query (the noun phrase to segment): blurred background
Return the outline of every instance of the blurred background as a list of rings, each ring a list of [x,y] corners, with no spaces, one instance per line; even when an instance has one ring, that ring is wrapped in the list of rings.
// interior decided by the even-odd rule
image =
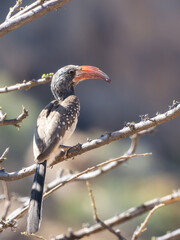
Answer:
[[[180,74],[180,1],[176,0],[136,0],[85,0],[76,0],[67,4],[61,9],[52,12],[6,35],[0,39],[0,87],[12,85],[27,80],[41,78],[43,73],[55,72],[61,67],[68,64],[89,65],[97,66],[109,75],[112,80],[112,84],[106,84],[102,81],[94,80],[84,82],[77,87],[76,93],[81,103],[81,112],[76,132],[67,144],[72,145],[85,142],[89,138],[96,138],[107,131],[113,131],[123,128],[125,122],[140,121],[139,115],[148,113],[150,117],[155,116],[156,112],[165,112],[175,99],[179,102]],[[158,127],[153,135],[140,138],[137,153],[150,152],[154,153],[149,157],[129,160],[127,164],[122,165],[118,168],[91,181],[91,185],[98,209],[99,217],[103,220],[134,206],[137,206],[148,200],[169,194],[179,187],[180,134],[179,129],[179,118]],[[7,171],[14,171],[33,164],[32,145],[33,132],[37,117],[42,108],[53,99],[48,84],[32,88],[28,91],[21,91],[0,95],[0,105],[9,118],[13,118],[21,113],[22,105],[29,109],[29,117],[24,121],[19,132],[14,126],[0,127],[0,156],[8,145],[11,149],[7,156],[8,160],[3,165]],[[57,235],[66,232],[68,227],[72,227],[73,231],[79,229],[83,223],[93,223],[93,216],[86,184],[81,182],[71,184],[61,189],[48,199],[44,201],[43,220],[39,234],[48,238],[49,234]],[[53,170],[48,170],[47,182],[55,178],[55,172],[61,168],[79,171],[111,158],[118,157],[128,149],[130,142],[129,138],[113,143],[64,163],[56,165]],[[141,239],[149,239],[153,236],[162,235],[179,227],[180,217],[180,202],[158,210],[150,220],[147,231],[143,233]],[[17,193],[21,196],[29,196],[33,178],[32,176],[25,179],[8,183],[9,191]],[[129,238],[145,217],[144,215],[122,225],[118,226],[125,237]],[[26,239],[19,233],[25,230],[26,215],[19,222],[18,230],[14,233],[9,229],[0,235],[0,239]],[[14,6],[15,0],[1,0],[0,7],[0,21],[4,21],[10,7]],[[87,239],[116,239],[111,233],[102,232]],[[33,1],[23,1],[24,5]]]

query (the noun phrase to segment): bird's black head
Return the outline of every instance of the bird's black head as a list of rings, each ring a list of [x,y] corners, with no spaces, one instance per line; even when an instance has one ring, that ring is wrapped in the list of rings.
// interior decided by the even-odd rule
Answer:
[[[88,66],[66,65],[68,66],[63,67],[60,69],[55,73],[51,82],[51,90],[56,100],[63,100],[67,97],[71,95],[74,95],[74,89],[77,84],[81,81],[87,79],[99,79],[103,80],[107,82],[111,82],[108,76],[98,68],[90,66],[89,66]]]

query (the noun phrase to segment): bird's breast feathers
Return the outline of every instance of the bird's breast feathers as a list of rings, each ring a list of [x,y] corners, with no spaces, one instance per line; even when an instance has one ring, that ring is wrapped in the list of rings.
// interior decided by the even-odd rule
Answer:
[[[55,153],[54,151],[61,144],[71,136],[75,130],[78,119],[79,112],[80,106],[78,98],[74,95],[67,97],[63,102],[55,100],[53,101],[44,108],[40,114],[37,121],[37,125],[35,131],[33,144],[34,154],[35,161],[40,162],[47,160],[52,157]]]

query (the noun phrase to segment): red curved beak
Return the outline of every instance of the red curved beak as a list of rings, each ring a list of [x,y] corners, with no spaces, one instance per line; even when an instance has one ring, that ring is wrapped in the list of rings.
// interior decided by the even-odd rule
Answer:
[[[109,83],[111,82],[111,81],[107,74],[106,74],[98,68],[97,67],[89,66],[80,66],[80,70],[77,70],[76,73],[75,78],[72,80],[77,83],[80,81],[82,81],[86,79],[100,79],[105,81]]]

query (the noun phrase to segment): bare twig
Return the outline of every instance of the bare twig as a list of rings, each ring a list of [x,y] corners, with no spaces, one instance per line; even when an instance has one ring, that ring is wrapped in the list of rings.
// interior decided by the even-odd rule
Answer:
[[[15,85],[7,87],[8,86],[1,88],[0,89],[0,93],[6,93],[19,90],[28,90],[32,87],[37,86],[43,84],[45,84],[51,81],[52,77],[51,75],[50,77],[42,78],[42,79],[27,81],[29,82],[23,81],[23,83],[19,83]]]
[[[46,1],[42,1],[42,4],[35,7],[34,7],[28,11],[23,14],[20,15],[13,18],[11,18],[7,21],[3,22],[0,26],[0,37],[1,37],[9,32],[14,30],[40,17],[46,14],[51,11],[52,11],[61,7],[65,4],[71,1],[69,0],[50,0]]]
[[[146,231],[146,226],[150,219],[153,213],[159,208],[165,206],[165,205],[161,203],[161,204],[155,206],[149,213],[142,224],[140,225],[142,226],[138,227],[137,228],[133,235],[132,240],[137,240],[141,233],[144,233],[142,232]]]
[[[90,186],[90,184],[87,180],[86,183],[88,190],[91,201],[91,204],[93,211],[94,220],[97,221],[98,219],[97,208],[96,207],[95,200],[93,195],[92,190]]]
[[[20,123],[28,116],[28,112],[23,106],[22,112],[18,117],[14,119],[6,120],[6,114],[3,115],[3,118],[0,119],[0,126],[14,125],[15,127],[20,128],[19,122]]]
[[[138,137],[142,134],[140,133],[139,133],[135,135],[134,136],[131,140],[131,145],[129,149],[122,157],[126,156],[125,157],[125,158],[118,161],[119,158],[118,158],[114,161],[112,161],[109,163],[101,167],[101,169],[95,169],[92,173],[92,171],[87,173],[84,175],[79,177],[77,180],[87,180],[91,178],[94,178],[116,167],[124,162],[128,159],[127,156],[132,155],[135,151],[137,145]],[[26,168],[24,168],[18,171],[9,173],[2,170],[0,172],[0,180],[11,181],[13,181],[21,179],[30,175],[34,173],[36,166],[35,164],[32,165]],[[69,178],[73,176],[73,174],[71,173],[64,176],[61,178],[63,183],[65,181]],[[55,180],[57,181],[60,182],[60,179]],[[74,148],[76,149],[76,145]],[[144,135],[144,130],[143,133]]]
[[[66,184],[67,183],[69,183],[73,181],[79,177],[89,172],[90,172],[107,165],[108,164],[115,161],[120,161],[120,160],[124,161],[124,159],[128,159],[130,158],[137,157],[148,156],[152,154],[150,153],[146,153],[142,154],[135,154],[127,156],[123,156],[118,158],[112,159],[102,163],[96,165],[85,170],[81,172],[76,174],[68,179],[67,180],[66,182],[62,182],[57,185],[53,188],[44,194],[44,198],[48,197],[50,195],[55,191]]]
[[[64,160],[65,159],[71,158],[81,154],[88,151],[110,143],[133,135],[138,133],[144,130],[151,129],[159,125],[171,120],[176,117],[180,115],[180,104],[177,105],[177,106],[170,110],[162,114],[160,114],[155,117],[149,119],[145,121],[144,120],[133,124],[133,128],[128,126],[129,127],[124,127],[123,129],[103,135],[97,139],[92,140],[85,143],[81,145],[81,144],[75,147],[69,149],[67,153],[61,151],[51,165],[51,166]]]
[[[8,14],[6,18],[6,21],[10,19],[11,18],[13,13],[17,10],[18,10],[18,9],[22,3],[22,0],[17,0],[15,5],[13,6],[15,7],[11,7]]]
[[[65,185],[74,181],[84,174],[85,174],[96,169],[97,168],[104,166],[109,162],[117,161],[118,159],[124,161],[124,159],[128,159],[132,157],[142,156],[146,156],[150,154],[135,154],[133,155],[132,155],[125,157],[124,156],[117,159],[112,159],[108,161],[104,162],[93,167],[87,169],[70,177],[65,181],[61,181],[54,184],[51,183],[46,187],[45,192],[43,196],[44,199],[48,197],[57,190],[61,187],[65,186]],[[16,218],[17,219],[18,219],[24,215],[28,209],[29,200],[28,199],[22,206],[11,213],[7,218],[8,220],[2,223],[4,224],[1,224],[0,222],[0,232],[4,229],[9,227],[10,222],[14,222]]]
[[[20,179],[28,176],[34,173],[36,166],[36,164],[33,164],[33,165],[18,171],[14,172],[8,173],[3,170],[0,171],[0,180],[11,181],[19,180]],[[91,178],[94,178],[116,167],[126,161],[128,158],[123,159],[125,160],[121,159],[120,161],[115,161],[108,164],[102,167],[100,168],[102,169],[97,169],[92,172],[87,173],[84,175],[78,177],[77,180],[87,180]],[[136,149],[138,138],[139,137],[141,133],[135,135],[131,139],[131,144],[129,150],[122,156],[128,156],[134,154],[134,153]],[[61,177],[54,181],[55,186],[57,182],[64,182],[68,179],[74,175],[71,173],[70,173],[65,176]]]
[[[100,175],[101,174],[106,172],[120,164],[124,163],[126,161],[133,156],[146,156],[146,154],[138,154],[133,155],[128,155],[109,160],[104,163],[101,164],[101,168],[100,170],[98,166],[94,166],[93,171],[90,167],[83,175],[79,174],[81,175],[77,178],[75,179],[80,180],[87,180],[91,178],[93,178]],[[6,172],[2,169],[0,172],[0,180],[11,181],[13,181],[21,179],[33,174],[34,173],[36,168],[36,164],[34,164],[26,168],[24,168],[18,171],[9,173]],[[70,173],[66,175],[61,177],[56,180],[54,185],[57,185],[55,184],[60,183],[68,181],[68,179],[73,178],[78,174],[76,174]],[[116,163],[115,165],[112,163]]]
[[[5,159],[6,161],[6,156],[9,151],[9,146],[8,149],[7,147],[1,156],[0,159],[0,163],[2,163]]]
[[[21,235],[24,235],[28,237],[31,236],[37,239],[44,240],[46,240],[46,238],[44,238],[44,237],[33,233],[29,235],[28,236],[26,232],[21,232]]]
[[[45,1],[43,0],[38,0],[29,5],[24,7],[23,9],[22,7],[22,10],[12,16],[12,18],[15,18],[19,16],[24,14],[24,13],[29,11],[40,5]]]
[[[7,216],[10,206],[11,201],[10,200],[8,188],[7,183],[8,182],[2,181],[3,190],[5,198],[4,199],[4,205],[3,212],[1,218],[3,220],[5,220],[6,216]],[[1,164],[4,161],[6,156],[9,151],[9,147],[8,149],[7,147],[0,158],[0,162]],[[0,169],[2,169],[2,167],[0,163]]]
[[[5,199],[6,198],[4,194],[1,194],[0,197],[0,201]]]
[[[180,228],[178,229],[173,231],[162,236],[154,238],[156,239],[154,240],[179,240],[180,238]]]
[[[64,152],[61,152],[52,165],[62,161],[65,159],[74,157],[83,153],[110,143],[117,140],[122,139],[135,134],[140,134],[142,131],[147,130],[151,128],[166,122],[180,115],[180,105],[179,103],[176,107],[168,111],[163,114],[158,115],[150,120],[144,121],[142,121],[134,125],[134,129],[127,127],[126,127],[121,130],[109,133],[102,136],[89,142],[89,141],[81,145],[77,148],[77,146],[75,146],[69,149],[67,154],[64,154]],[[8,173],[4,171],[0,171],[0,180],[11,181],[17,180],[30,175],[34,173],[35,168],[35,164],[31,166],[22,170],[16,172]],[[99,170],[98,172],[97,170],[95,174],[99,174]],[[135,149],[136,145],[131,147]],[[135,138],[135,141],[139,140]],[[108,165],[109,168],[112,165]]]
[[[11,181],[13,181],[21,179],[31,175],[35,172],[36,166],[36,164],[34,164],[30,166],[14,172],[9,173],[4,171],[4,169],[0,170],[0,180]]]
[[[91,198],[91,204],[93,209],[93,213],[94,219],[97,223],[100,223],[102,227],[103,227],[113,234],[114,235],[118,237],[118,239],[122,240],[126,240],[120,233],[120,231],[115,232],[117,231],[115,230],[111,227],[107,225],[98,217],[97,210],[96,206],[95,201],[92,190],[88,181],[86,181],[87,186],[90,198]]]
[[[158,199],[154,199],[143,204],[137,207],[131,208],[128,210],[118,215],[108,219],[104,221],[105,224],[109,226],[114,226],[120,224],[121,224],[130,220],[149,211],[154,208],[154,206],[161,204],[161,203],[166,205],[174,203],[180,201],[180,191],[178,191],[171,194]],[[55,237],[54,236],[54,240],[71,240],[80,239],[86,236],[89,236],[96,233],[101,231],[105,229],[101,226],[102,225],[98,223],[91,226],[80,229],[71,233],[70,235],[66,234],[62,234]],[[165,240],[163,239],[156,239],[159,240]]]

